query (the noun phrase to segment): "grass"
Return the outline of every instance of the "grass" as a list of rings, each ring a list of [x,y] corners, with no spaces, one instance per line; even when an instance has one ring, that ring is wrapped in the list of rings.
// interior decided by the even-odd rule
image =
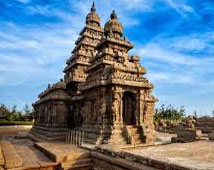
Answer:
[[[12,121],[2,120],[4,121],[0,121],[0,126],[14,125],[31,125],[34,123],[31,121]]]

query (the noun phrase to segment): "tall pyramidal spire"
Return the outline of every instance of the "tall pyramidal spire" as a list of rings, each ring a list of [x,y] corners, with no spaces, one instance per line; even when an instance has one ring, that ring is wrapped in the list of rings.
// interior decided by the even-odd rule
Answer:
[[[77,91],[79,84],[80,83],[84,82],[87,76],[87,75],[86,71],[88,66],[90,65],[90,61],[96,52],[95,48],[100,41],[103,33],[103,31],[100,25],[100,19],[96,11],[95,5],[94,1],[92,5],[90,11],[86,17],[86,24],[85,26],[80,33],[80,35],[78,39],[75,43],[76,45],[72,52],[72,53],[71,57],[67,60],[67,65],[65,69],[64,70],[65,76],[65,80],[68,86],[72,86],[74,88],[72,93]]]
[[[109,21],[105,23],[104,32],[101,42],[97,45],[96,49],[98,52],[96,56],[91,60],[90,65],[87,70],[88,75],[85,82],[80,87],[81,94],[88,105],[85,105],[83,109],[85,118],[84,125],[85,129],[83,129],[86,136],[89,135],[88,140],[92,140],[90,134],[95,132],[100,134],[99,138],[93,137],[95,142],[105,143],[107,138],[107,143],[124,143],[128,142],[133,144],[136,143],[147,143],[152,144],[154,140],[155,136],[153,121],[153,115],[154,105],[157,100],[151,93],[154,86],[144,76],[146,73],[146,69],[139,62],[139,56],[129,56],[128,51],[134,47],[126,38],[123,38],[123,29],[122,25],[119,21],[116,13],[113,9]],[[130,132],[132,128],[138,129],[135,134],[129,134],[124,131],[124,127],[127,128],[131,127]],[[132,137],[130,142],[123,138],[124,135]],[[133,137],[137,135],[142,137],[136,139]],[[143,133],[148,131],[150,133]],[[93,99],[91,96],[93,93]]]

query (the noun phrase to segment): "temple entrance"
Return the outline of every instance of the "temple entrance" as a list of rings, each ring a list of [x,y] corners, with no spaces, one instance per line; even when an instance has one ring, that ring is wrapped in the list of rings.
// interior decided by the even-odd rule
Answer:
[[[135,125],[136,123],[136,117],[135,113],[136,107],[136,95],[134,93],[130,92],[125,92],[123,96],[123,123],[126,125]]]

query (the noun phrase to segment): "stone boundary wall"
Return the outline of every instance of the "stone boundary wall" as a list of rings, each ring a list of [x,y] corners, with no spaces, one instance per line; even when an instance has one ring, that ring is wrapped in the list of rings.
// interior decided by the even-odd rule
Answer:
[[[27,130],[32,128],[32,125],[9,125],[5,126],[0,126],[0,129],[12,129],[23,130]]]
[[[214,117],[202,117],[197,119],[196,129],[201,130],[203,134],[204,133],[212,133],[210,132],[214,131]]]
[[[17,135],[20,133],[18,132],[22,132],[26,131],[24,132],[30,131],[30,130],[32,127],[32,125],[10,125],[8,126],[0,126],[0,139],[4,138],[6,136]]]
[[[108,162],[113,165],[118,167],[118,170],[125,169],[139,170],[142,165],[142,169],[146,167],[149,170],[150,166],[151,167],[154,169],[158,169],[177,170],[193,170],[190,168],[179,165],[171,164],[170,163],[157,160],[137,155],[124,151],[114,151],[107,148],[97,147],[96,146],[96,151],[92,151],[92,159],[95,159],[95,163],[98,163],[97,159],[101,159],[105,162]],[[103,156],[104,157],[97,156],[101,153],[110,157],[114,161],[109,162],[109,160]],[[129,166],[128,162],[131,162],[131,166]],[[123,159],[123,161],[118,161],[121,159]],[[136,167],[134,166],[137,165]]]

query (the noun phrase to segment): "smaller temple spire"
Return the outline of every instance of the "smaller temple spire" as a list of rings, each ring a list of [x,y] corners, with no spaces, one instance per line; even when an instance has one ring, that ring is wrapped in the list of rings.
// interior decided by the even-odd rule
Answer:
[[[93,2],[91,9],[91,12],[96,12],[96,9],[94,1]]]
[[[113,10],[110,16],[111,19],[117,19],[117,15],[115,11],[116,10]]]
[[[112,32],[115,36],[115,37],[120,38],[118,37],[122,37],[123,33],[123,28],[121,24],[117,19],[117,15],[115,11],[114,9],[110,15],[110,20],[105,24],[104,29],[104,33],[106,36],[111,34],[112,36]]]

